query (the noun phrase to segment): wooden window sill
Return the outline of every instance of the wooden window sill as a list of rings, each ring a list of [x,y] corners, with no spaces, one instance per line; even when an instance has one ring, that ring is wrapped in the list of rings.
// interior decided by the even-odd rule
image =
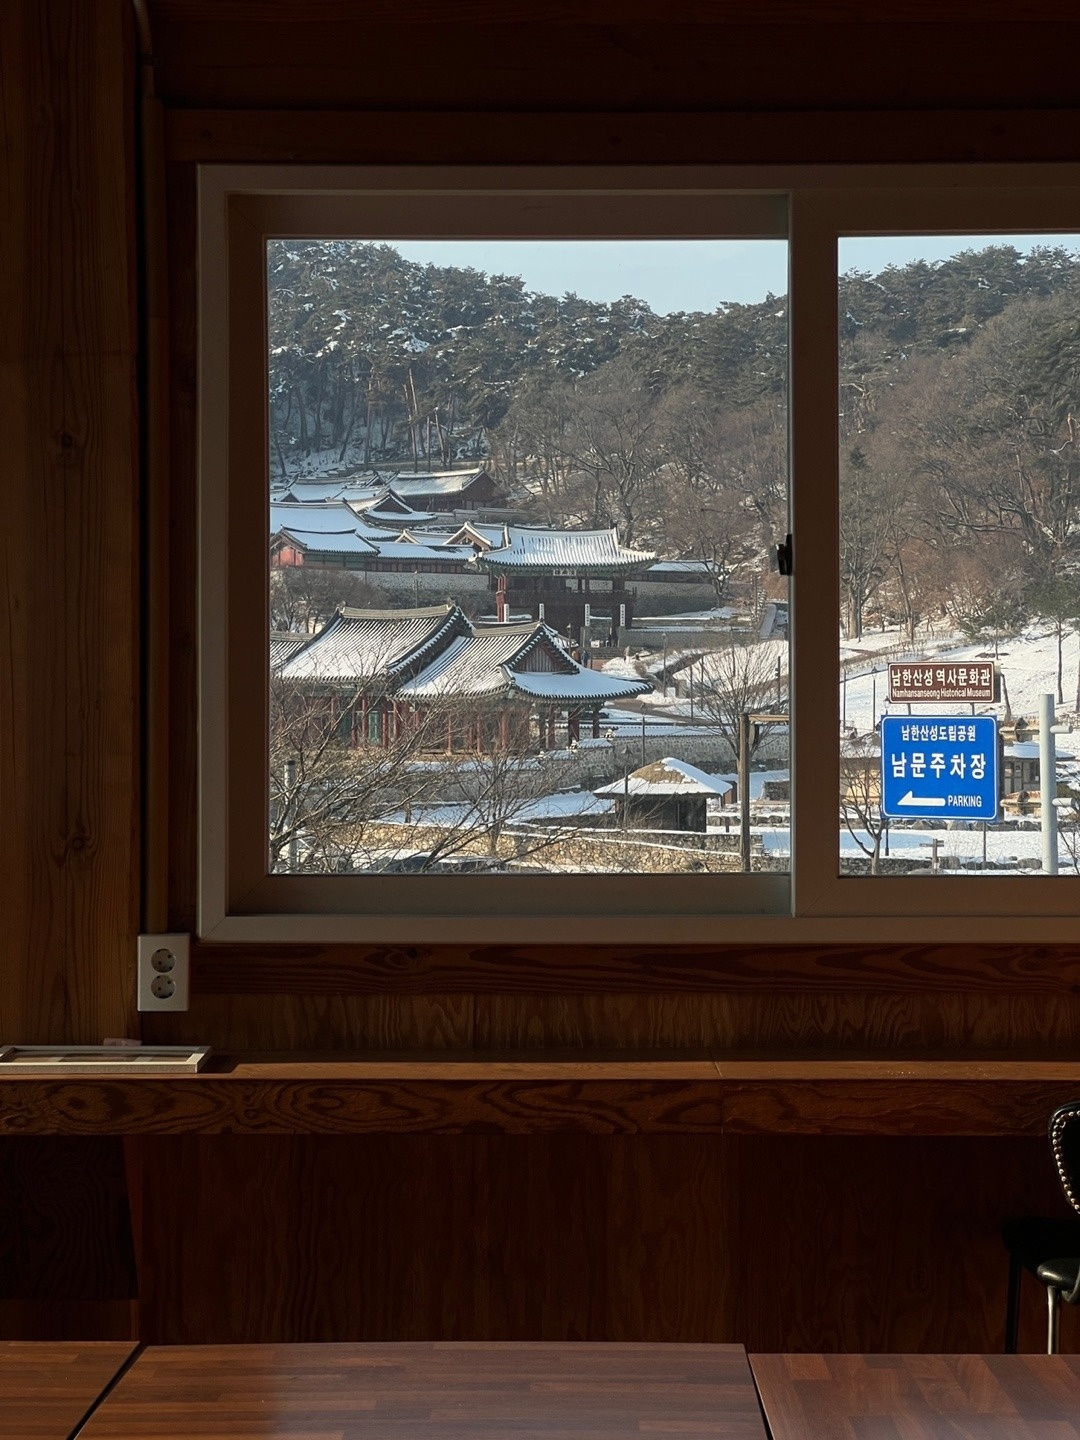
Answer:
[[[888,1135],[1042,1135],[1050,1111],[1080,1094],[1080,1059],[1039,1056],[872,1056],[671,1053],[640,1055],[555,1055],[546,1052],[511,1055],[215,1056],[207,1069],[195,1076],[0,1080],[0,1134],[144,1134],[583,1133],[606,1134],[662,1133]]]

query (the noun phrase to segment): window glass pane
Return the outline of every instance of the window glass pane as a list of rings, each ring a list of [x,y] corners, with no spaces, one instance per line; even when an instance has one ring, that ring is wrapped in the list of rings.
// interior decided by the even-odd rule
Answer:
[[[1080,703],[1080,289],[1080,236],[920,236],[842,240],[839,253],[840,401],[840,874],[1075,874],[1080,868],[1080,735],[1074,736]]]
[[[787,585],[769,558],[788,527],[786,243],[775,241],[274,241],[268,245],[270,525],[270,868],[272,873],[715,873],[788,869]],[[750,780],[739,793],[740,733]]]

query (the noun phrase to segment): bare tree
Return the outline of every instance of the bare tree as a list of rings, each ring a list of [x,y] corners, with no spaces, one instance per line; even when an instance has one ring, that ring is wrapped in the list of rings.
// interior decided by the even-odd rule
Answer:
[[[445,724],[436,715],[418,716],[388,744],[353,742],[366,717],[364,699],[378,696],[377,687],[356,690],[350,697],[331,692],[319,694],[272,673],[270,685],[269,846],[270,870],[333,871],[350,867],[363,847],[364,828],[378,823],[403,805],[420,805],[433,791],[435,776],[421,763],[445,735]]]
[[[386,603],[385,592],[372,585],[364,574],[338,567],[305,564],[301,566],[280,566],[270,567],[270,630],[298,634],[315,632],[343,606],[378,608]]]
[[[700,698],[701,712],[729,742],[734,756],[738,754],[740,716],[750,713],[774,711],[785,702],[783,692],[786,682],[784,662],[785,648],[778,642],[753,642],[735,644],[702,658],[703,678]],[[755,754],[766,735],[773,733],[775,726],[762,725],[751,728],[750,756]],[[780,691],[778,695],[778,668],[780,679]]]
[[[869,860],[871,876],[879,873],[881,845],[887,822],[881,814],[881,768],[880,747],[875,733],[850,737],[842,742],[840,760],[840,815],[845,828],[856,845]]]
[[[384,695],[377,679],[347,696],[332,690],[317,694],[277,675],[271,679],[270,800],[269,864],[272,871],[326,873],[399,867],[407,861],[410,869],[433,870],[458,857],[498,869],[507,858],[522,859],[536,854],[576,834],[574,821],[529,825],[544,797],[581,779],[574,760],[557,765],[537,752],[525,711],[511,724],[501,722],[497,713],[468,696],[448,695],[416,705],[399,699],[386,725],[379,719]]]

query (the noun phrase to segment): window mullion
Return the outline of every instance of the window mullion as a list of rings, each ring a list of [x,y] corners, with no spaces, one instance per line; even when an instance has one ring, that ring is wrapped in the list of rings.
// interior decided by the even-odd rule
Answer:
[[[837,375],[837,246],[835,228],[820,197],[796,191],[791,200],[789,267],[790,340],[790,473],[794,568],[791,587],[792,698],[791,776],[792,880],[794,914],[820,911],[837,883],[836,824],[839,789],[838,735],[839,731],[837,617],[839,546]]]

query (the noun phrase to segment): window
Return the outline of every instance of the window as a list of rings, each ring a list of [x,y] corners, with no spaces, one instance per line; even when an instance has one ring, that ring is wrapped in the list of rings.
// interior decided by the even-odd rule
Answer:
[[[984,938],[1020,937],[1030,912],[1066,919],[1078,909],[1077,875],[996,874],[994,884],[936,864],[937,846],[922,873],[852,873],[836,842],[865,782],[862,835],[878,840],[883,756],[844,712],[857,695],[826,616],[872,597],[850,567],[853,501],[871,464],[880,487],[886,444],[867,456],[838,418],[838,279],[848,242],[862,236],[1065,234],[1080,230],[1080,193],[1069,171],[628,172],[274,172],[207,168],[202,178],[201,235],[203,528],[201,930],[218,938],[703,942],[755,939],[976,939],[978,917],[999,916]],[[522,652],[496,658],[520,676],[523,695],[550,695],[553,672],[584,688],[618,671],[589,667],[598,610],[602,652],[628,620],[612,588],[595,606],[579,561],[513,570],[514,558],[537,541],[514,512],[484,449],[453,453],[452,426],[413,393],[405,426],[412,455],[385,451],[386,473],[370,462],[376,430],[399,422],[369,409],[357,423],[359,379],[379,410],[369,368],[341,390],[368,453],[347,471],[335,500],[360,520],[338,552],[330,535],[298,534],[298,509],[273,517],[275,584],[297,557],[332,556],[339,575],[379,583],[394,603],[323,612],[272,672],[268,667],[266,511],[268,480],[280,507],[301,506],[303,476],[288,461],[323,423],[322,408],[301,417],[285,383],[268,398],[266,352],[279,346],[277,303],[306,248],[390,244],[398,279],[437,243],[504,245],[636,242],[709,246],[786,241],[790,281],[772,317],[788,362],[786,425],[768,436],[774,453],[790,454],[791,493],[756,531],[756,556],[731,583],[750,617],[768,616],[779,664],[731,710],[743,716],[727,768],[759,740],[791,746],[770,799],[782,821],[755,814],[749,863],[744,818],[738,815],[739,868],[709,864],[714,849],[684,836],[733,833],[720,793],[657,799],[663,784],[619,745],[598,705],[464,706],[426,683],[421,659],[505,643],[520,605]],[[578,793],[612,812],[606,827],[537,836],[537,798],[552,796],[553,738],[570,757]],[[377,608],[398,611],[374,670],[331,685],[324,660],[330,623],[374,633]],[[448,838],[448,778],[463,754],[494,799],[483,819],[489,848]],[[679,864],[625,863],[607,870],[594,858],[605,841],[626,849],[626,829],[678,832]],[[302,738],[333,747],[380,802],[373,808],[351,791],[344,807],[338,771],[313,768],[301,784]],[[419,602],[463,574],[488,576],[489,619]],[[687,664],[683,700],[713,703],[734,645]],[[759,561],[789,531],[795,536],[792,592]],[[614,780],[577,776],[583,740],[607,747]],[[366,820],[367,838],[350,837],[313,824],[315,814]],[[464,547],[460,565],[443,565],[418,552],[432,539]],[[667,543],[657,564],[681,567],[710,557]],[[657,486],[674,487],[682,454],[657,462]],[[378,512],[400,552],[399,559],[362,520]],[[476,791],[456,805],[478,830]],[[630,780],[655,792],[634,814]],[[893,607],[908,556],[889,570]],[[422,518],[451,511],[446,492],[454,487],[453,526]],[[544,531],[582,530],[561,513]],[[437,459],[451,477],[424,489]],[[740,535],[745,516],[726,516],[726,533]],[[730,426],[725,436],[729,463],[741,441]],[[890,587],[874,589],[881,624]],[[747,485],[744,503],[761,507],[760,489]],[[866,482],[866,514],[882,517]],[[468,510],[480,532],[459,533]],[[267,264],[279,290],[267,301]],[[505,528],[485,537],[485,515]],[[529,778],[549,766],[535,796]],[[338,412],[336,440],[351,421]]]

